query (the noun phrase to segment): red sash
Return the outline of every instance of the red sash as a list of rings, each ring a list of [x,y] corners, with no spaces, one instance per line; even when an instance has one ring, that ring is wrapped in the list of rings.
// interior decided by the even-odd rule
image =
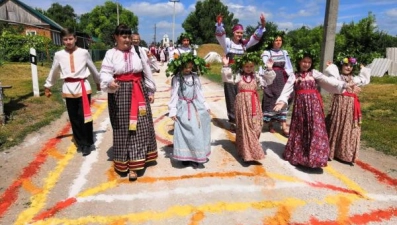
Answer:
[[[83,109],[84,119],[84,123],[92,122],[92,117],[90,109],[90,104],[89,102],[87,93],[84,82],[85,82],[85,78],[67,78],[63,81],[68,82],[80,82],[80,83],[82,90],[82,99]]]
[[[247,92],[251,93],[251,98],[252,112],[252,116],[255,116],[256,114],[256,102],[258,98],[258,94],[257,94],[256,90],[250,90],[242,89],[238,91],[241,92]]]
[[[138,112],[140,117],[146,115],[146,104],[142,88],[140,84],[140,82],[142,78],[142,73],[131,73],[129,74],[125,74],[115,75],[115,79],[116,81],[125,82],[132,82],[131,102],[130,113],[130,117],[129,130],[132,130],[137,131]]]
[[[360,103],[357,95],[353,93],[345,92],[341,95],[345,96],[352,97],[354,98],[354,102],[353,117],[355,124],[361,124],[361,120],[362,116]]]
[[[322,109],[324,110],[323,103],[321,95],[319,91],[314,89],[309,89],[305,90],[299,90],[295,93],[298,94],[308,94],[312,93],[316,94],[320,102]],[[322,112],[324,113],[324,111]]]

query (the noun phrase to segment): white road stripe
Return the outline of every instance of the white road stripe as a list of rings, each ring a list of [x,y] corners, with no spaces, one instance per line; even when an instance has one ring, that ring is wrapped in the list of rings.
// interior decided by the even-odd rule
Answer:
[[[192,195],[205,194],[217,192],[227,192],[248,193],[252,193],[259,192],[263,190],[270,190],[288,188],[301,187],[308,186],[302,183],[293,183],[283,182],[271,187],[267,187],[259,185],[238,185],[234,184],[230,185],[214,185],[202,187],[194,187],[180,188],[176,188],[172,190],[166,191],[151,192],[147,191],[140,192],[136,194],[129,194],[107,195],[102,194],[98,195],[85,197],[81,197],[77,198],[78,203],[79,202],[104,201],[104,202],[123,201],[129,201],[141,199],[165,198],[172,194],[188,196]]]
[[[96,140],[95,144],[96,150],[91,152],[91,154],[85,157],[80,169],[80,172],[77,177],[73,182],[72,185],[69,190],[69,198],[71,197],[75,197],[76,195],[80,193],[83,187],[86,183],[87,181],[86,177],[92,169],[92,165],[98,161],[99,151],[99,147],[103,139],[104,133],[97,133],[96,138]],[[106,118],[100,125],[99,130],[106,130],[110,123],[110,118]]]

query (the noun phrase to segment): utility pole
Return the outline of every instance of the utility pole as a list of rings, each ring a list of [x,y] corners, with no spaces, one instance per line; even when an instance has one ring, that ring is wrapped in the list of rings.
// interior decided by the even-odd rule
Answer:
[[[117,8],[117,25],[119,25],[119,5],[118,1],[116,2]]]
[[[157,41],[156,43],[156,23],[154,26],[154,43],[156,46]]]
[[[339,0],[327,0],[326,3],[326,8],[324,21],[324,25],[323,40],[321,48],[320,71],[324,72],[325,68],[327,67],[326,64],[328,61],[333,61],[335,43],[336,29],[336,28],[338,13]]]
[[[181,1],[179,0],[169,0],[169,1],[174,3],[173,8],[173,23],[172,32],[173,34],[172,39],[172,43],[175,43],[175,3]]]

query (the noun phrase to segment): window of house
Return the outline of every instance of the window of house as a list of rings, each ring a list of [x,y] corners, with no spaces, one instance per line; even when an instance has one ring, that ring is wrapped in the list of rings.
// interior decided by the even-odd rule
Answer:
[[[26,35],[37,35],[37,34],[36,30],[26,30]]]

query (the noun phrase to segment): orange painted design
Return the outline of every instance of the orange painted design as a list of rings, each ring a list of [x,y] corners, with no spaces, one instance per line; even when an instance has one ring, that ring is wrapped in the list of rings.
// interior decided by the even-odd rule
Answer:
[[[349,224],[348,221],[350,205],[351,205],[351,200],[343,196],[338,199],[337,207],[338,205],[338,216],[337,220],[339,224]]]
[[[199,225],[201,221],[205,218],[205,216],[204,212],[200,211],[199,211],[195,213],[192,217],[190,221],[189,225]]]
[[[126,218],[121,218],[123,219],[118,219],[115,221],[109,224],[110,225],[126,225],[128,221]]]
[[[282,205],[280,205],[276,213],[273,217],[267,218],[265,218],[263,224],[266,225],[288,225],[290,222],[292,213],[291,212],[294,207]]]
[[[48,150],[48,154],[58,160],[62,159],[64,156],[64,155],[59,152],[56,148],[53,148]]]
[[[356,164],[365,170],[369,171],[369,172],[373,173],[378,180],[379,182],[384,183],[388,185],[393,186],[396,188],[397,188],[397,179],[394,179],[387,175],[387,174],[380,171],[370,165],[359,160],[358,161],[357,159]]]
[[[32,181],[28,179],[24,179],[22,182],[22,187],[27,191],[31,193],[32,195],[40,193],[43,190],[39,188],[31,182]]]
[[[74,73],[75,71],[74,58],[73,53],[70,53],[70,58],[69,56],[70,62],[70,67],[71,73]]]
[[[362,214],[357,214],[349,217],[348,222],[342,224],[359,224],[363,225],[368,224],[372,222],[381,222],[387,220],[389,220],[394,217],[397,217],[397,207],[389,207],[391,208],[384,209],[374,210],[370,212]],[[316,218],[312,217],[311,217],[309,221],[302,223],[291,223],[288,225],[340,225],[341,223],[337,221],[321,221]]]

